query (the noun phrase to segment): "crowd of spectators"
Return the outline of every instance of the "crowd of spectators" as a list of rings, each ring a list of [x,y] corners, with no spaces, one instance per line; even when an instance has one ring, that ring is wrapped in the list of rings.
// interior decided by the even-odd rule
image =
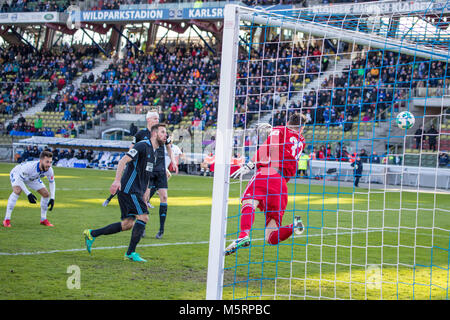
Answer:
[[[329,53],[332,48],[326,46],[326,42],[308,43],[308,47],[286,43],[278,44],[276,38],[261,50],[251,50],[251,62],[247,65],[248,58],[241,51],[236,90],[237,105],[235,119],[235,127],[243,127],[251,121],[253,114],[278,109],[303,110],[307,123],[322,123],[332,126],[343,126],[345,131],[351,131],[355,121],[372,121],[378,116],[383,120],[386,108],[398,108],[397,102],[405,99],[410,83],[413,87],[438,86],[443,83],[443,73],[447,66],[440,62],[428,62],[391,52],[372,51],[366,53],[359,47],[360,54],[342,74],[325,79],[318,90],[313,89],[296,102],[286,106],[287,98],[292,98],[296,85],[307,78],[312,81],[329,67],[328,57],[322,53]],[[114,61],[97,79],[91,74],[85,73],[80,88],[69,87],[47,103],[44,110],[64,112],[64,120],[80,121],[111,110],[116,105],[140,106],[159,105],[162,110],[161,121],[171,125],[178,125],[191,113],[190,122],[200,121],[205,126],[214,125],[217,119],[218,80],[220,56],[214,55],[205,46],[182,43],[157,45],[149,55],[138,52],[133,45],[129,44],[124,58]],[[283,124],[285,110],[281,110],[273,116],[273,125]],[[90,115],[85,106],[86,101],[96,105]],[[395,66],[399,59],[401,64],[400,69]],[[429,66],[432,74],[428,78]],[[344,44],[343,53],[347,50]]]
[[[53,137],[55,134],[51,128],[43,126],[43,122],[41,117],[35,118],[34,122],[30,122],[25,119],[21,113],[18,119],[15,123],[11,121],[6,128],[6,134],[14,133],[15,134],[27,135],[31,136],[33,135],[40,136]]]
[[[35,105],[40,100],[44,98],[42,86],[48,86],[48,92],[52,92],[54,88],[58,90],[57,98],[49,100],[43,111],[55,111],[62,108],[67,109],[67,96],[61,93],[64,87],[72,82],[79,73],[89,71],[95,67],[95,57],[100,53],[96,46],[65,46],[57,47],[50,51],[43,51],[37,52],[29,46],[21,46],[11,46],[0,53],[0,77],[2,93],[0,100],[0,112],[13,116]],[[12,131],[34,135],[53,136],[58,133],[68,137],[67,131],[71,128],[61,128],[56,132],[42,126],[42,119],[37,122],[29,122],[21,115],[15,123],[11,122],[6,126],[6,134]],[[82,107],[80,113],[74,112],[74,117],[68,120],[83,120],[84,115]],[[37,81],[35,86],[30,86],[31,81]],[[62,103],[57,106],[56,99]],[[73,85],[69,85],[72,90]]]
[[[274,123],[279,124],[284,123],[286,110],[302,110],[306,117],[306,124],[324,124],[328,126],[344,126],[344,131],[351,131],[354,122],[370,122],[376,120],[386,120],[387,112],[398,112],[402,102],[409,99],[410,90],[414,88],[430,88],[443,87],[448,73],[450,69],[447,63],[439,61],[428,62],[417,57],[378,50],[372,50],[367,53],[365,48],[359,46],[357,50],[358,56],[352,60],[351,65],[340,74],[336,74],[326,77],[318,89],[314,88],[304,94],[302,98],[296,103],[291,103],[288,107],[285,103],[280,109],[273,117]]]
[[[422,125],[416,130],[414,134],[415,144],[415,148],[419,150],[423,150],[425,147],[425,141],[428,141],[427,145],[428,149],[433,151],[436,152],[437,148],[437,143],[439,139],[439,132],[432,123],[428,129],[429,130],[423,130],[423,126]]]
[[[143,54],[136,51],[132,45],[128,46],[124,59],[119,59],[110,64],[96,79],[92,74],[86,74],[82,79],[82,83],[79,88],[69,87],[63,92],[48,102],[45,111],[55,111],[64,112],[64,120],[82,120],[109,111],[116,105],[139,106],[158,106],[161,110],[161,121],[171,125],[176,125],[191,115],[189,120],[193,122],[200,121],[205,126],[213,125],[217,121],[218,93],[218,86],[220,58],[214,55],[203,46],[192,44],[181,43],[177,45],[173,44],[163,44],[158,46],[149,54]],[[96,105],[91,115],[87,113],[85,105],[88,102]]]
[[[64,12],[71,4],[71,0],[13,0],[11,1],[5,1],[0,8],[1,12]],[[121,5],[149,4],[180,3],[192,2],[194,6],[201,7],[204,2],[208,0],[194,0],[190,1],[184,0],[98,0],[93,6],[88,9],[93,10],[119,10]],[[300,7],[306,7],[310,4],[332,4],[364,2],[375,1],[373,0],[324,0],[312,2],[308,2],[307,0],[241,0],[242,3],[249,6],[262,6],[285,5],[294,5]]]
[[[193,123],[201,123],[204,128],[213,125],[217,122],[218,92],[218,85],[220,66],[220,56],[211,52],[204,45],[181,43],[176,45],[172,43],[158,45],[147,55],[134,49],[141,45],[137,42],[135,46],[128,44],[123,58],[115,61],[97,78],[90,74],[84,74],[80,88],[69,88],[48,103],[45,110],[64,112],[64,120],[78,120],[97,115],[110,110],[116,105],[139,106],[159,106],[163,112],[161,121],[171,125],[176,125],[187,119]],[[252,120],[252,113],[256,113],[260,110],[270,110],[279,106],[285,99],[286,94],[300,79],[291,81],[289,72],[293,63],[297,74],[306,73],[310,81],[314,80],[321,70],[326,70],[327,62],[321,58],[323,45],[306,47],[298,46],[291,48],[289,44],[278,47],[275,38],[274,43],[267,44],[263,50],[255,50],[251,53],[256,61],[249,66],[238,64],[237,103],[235,127],[243,126]],[[83,105],[87,102],[97,105],[92,114],[87,114]],[[270,58],[283,57],[278,63]],[[259,78],[255,75],[260,75],[264,68],[264,74]],[[313,55],[307,57],[309,51]]]
[[[70,0],[57,0],[59,1],[51,0],[14,0],[10,1],[4,1],[0,9],[1,12],[59,12],[63,12],[70,6],[71,2]]]
[[[88,113],[85,103],[86,95],[78,88],[76,88],[73,84],[69,84],[62,92],[57,93],[54,97],[49,99],[42,111],[51,112],[63,112],[63,116],[61,120],[70,121],[85,121],[90,119],[92,115]]]
[[[253,115],[263,111],[269,111],[286,107],[286,102],[292,97],[296,87],[305,81],[313,81],[322,72],[326,71],[328,67],[328,60],[322,57],[323,53],[330,50],[328,44],[321,41],[309,41],[293,44],[289,42],[279,42],[278,35],[262,47],[251,51],[249,57],[247,53],[240,52],[237,73],[236,96],[237,109],[234,123],[236,127],[245,127],[253,119]],[[289,105],[290,109],[298,109],[302,106]]]
[[[43,89],[42,85],[30,86],[30,80],[35,79],[34,74],[37,70],[36,63],[38,60],[33,59],[33,53],[31,47],[21,46],[11,46],[4,50],[0,51],[0,88],[1,92],[0,101],[0,113],[7,115],[15,115],[22,109],[27,109],[33,105],[42,98]]]
[[[47,51],[43,50],[38,52],[31,47],[26,45],[12,45],[0,52],[0,87],[1,91],[0,104],[0,112],[4,114],[14,115],[33,106],[44,97],[43,89],[44,85],[49,92],[56,88],[60,90],[68,83],[76,77],[78,72],[85,72],[91,69],[95,66],[95,57],[98,53],[98,49],[93,46],[79,47],[73,47],[65,46],[57,47]],[[36,84],[30,86],[35,80]]]

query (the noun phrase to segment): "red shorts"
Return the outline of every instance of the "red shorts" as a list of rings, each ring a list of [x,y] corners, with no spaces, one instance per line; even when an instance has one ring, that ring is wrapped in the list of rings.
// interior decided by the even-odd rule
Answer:
[[[281,226],[282,219],[288,202],[288,195],[287,182],[276,170],[269,168],[260,168],[249,182],[245,190],[241,201],[253,199],[259,201],[258,209],[266,213],[266,226],[272,218],[276,222],[278,227]]]

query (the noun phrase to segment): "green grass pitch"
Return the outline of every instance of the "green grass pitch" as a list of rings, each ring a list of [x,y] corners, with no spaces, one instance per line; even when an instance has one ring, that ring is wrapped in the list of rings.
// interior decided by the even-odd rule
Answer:
[[[294,215],[301,215],[307,226],[305,233],[290,239],[278,246],[269,246],[262,241],[264,229],[263,215],[257,212],[252,237],[252,245],[225,259],[224,299],[292,298],[369,299],[448,299],[449,261],[450,198],[448,194],[373,191],[369,196],[364,188],[353,194],[353,188],[312,186],[305,184],[289,184],[290,199],[283,224],[291,223]],[[96,239],[91,256],[85,249],[82,231],[87,228],[97,228],[120,220],[120,214],[117,200],[113,199],[107,208],[102,207],[114,175],[113,171],[69,169],[55,167],[56,191],[55,209],[47,217],[56,227],[50,228],[39,225],[40,206],[29,204],[25,196],[21,196],[13,212],[10,229],[0,227],[0,299],[205,299],[212,186],[213,178],[185,176],[173,176],[169,181],[169,206],[164,239],[154,239],[159,227],[159,199],[155,195],[145,238],[139,243],[137,251],[148,261],[145,265],[122,260],[131,236],[129,231]],[[239,183],[232,183],[230,191],[229,222],[227,228],[227,240],[233,240],[237,234]],[[9,177],[13,164],[0,164],[0,214],[4,215],[8,196],[11,192]],[[71,275],[68,271],[73,264],[80,269],[80,289],[68,289],[67,282]],[[374,273],[367,266],[379,266],[382,273],[382,282],[373,281]]]

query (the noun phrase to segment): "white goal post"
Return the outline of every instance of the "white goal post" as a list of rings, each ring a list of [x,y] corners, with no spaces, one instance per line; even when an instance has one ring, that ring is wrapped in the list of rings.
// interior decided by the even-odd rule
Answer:
[[[218,300],[222,298],[222,292],[226,223],[228,203],[230,162],[232,151],[233,119],[237,61],[238,47],[238,41],[239,19],[238,13],[239,7],[235,5],[226,5],[224,12],[224,21],[221,66],[219,100],[217,124],[216,143],[214,184],[212,198],[211,218],[209,252],[206,297],[209,300]]]

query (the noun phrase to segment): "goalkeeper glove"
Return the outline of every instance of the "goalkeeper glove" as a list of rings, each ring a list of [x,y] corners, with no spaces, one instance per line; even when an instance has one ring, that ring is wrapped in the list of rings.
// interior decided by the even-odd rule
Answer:
[[[36,196],[34,194],[30,193],[27,195],[27,196],[30,203],[35,204],[37,200]]]
[[[50,199],[48,203],[49,211],[52,211],[54,204],[54,199]]]
[[[254,163],[250,161],[234,172],[230,177],[233,179],[238,178],[245,175],[254,170],[255,166],[255,164]]]

